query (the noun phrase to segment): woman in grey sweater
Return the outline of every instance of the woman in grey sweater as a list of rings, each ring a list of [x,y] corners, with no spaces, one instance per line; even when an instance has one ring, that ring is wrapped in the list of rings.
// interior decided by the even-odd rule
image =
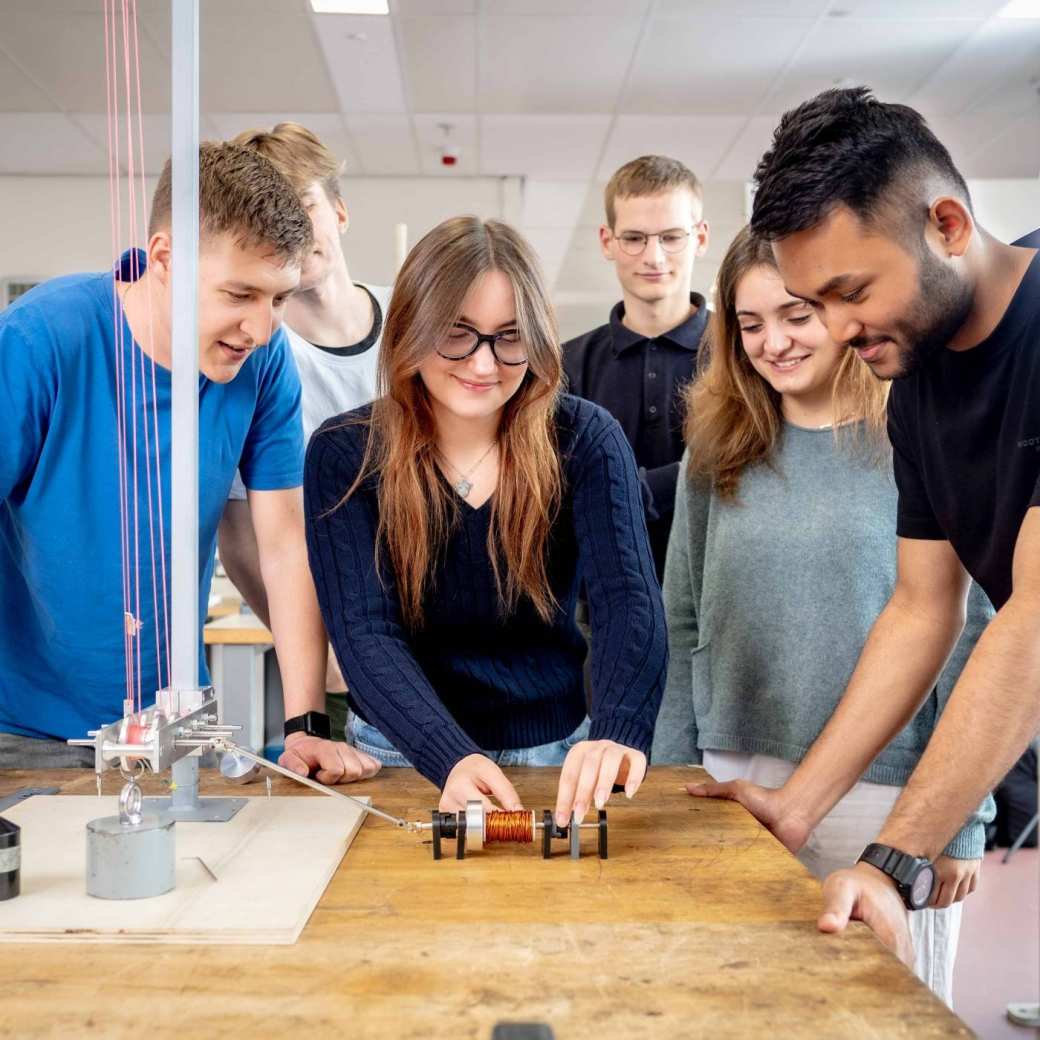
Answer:
[[[806,303],[786,293],[767,244],[756,242],[745,229],[736,237],[720,267],[706,366],[687,393],[686,442],[664,579],[671,662],[653,747],[654,762],[701,762],[716,780],[747,779],[770,788],[781,786],[810,747],[838,703],[873,623],[893,591],[896,569],[896,493],[885,432],[886,387],[854,354],[834,342]],[[973,587],[967,628],[936,689],[915,717],[814,831],[798,857],[818,878],[852,863],[876,835],[927,743],[970,648],[993,613],[981,592]],[[959,901],[945,909],[929,909],[910,915],[918,975],[949,1004],[961,909]],[[948,898],[937,888],[936,899],[946,904],[974,887],[983,850],[983,824],[993,807],[986,805],[966,825],[935,865]]]

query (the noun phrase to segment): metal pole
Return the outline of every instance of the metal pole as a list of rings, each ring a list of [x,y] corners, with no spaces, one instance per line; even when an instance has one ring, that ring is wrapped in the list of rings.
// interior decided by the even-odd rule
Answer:
[[[175,690],[192,690],[198,688],[199,592],[198,332],[197,299],[199,218],[198,209],[198,84],[199,80],[198,39],[199,15],[198,0],[172,0],[172,317],[171,534],[171,606],[172,642],[169,685]]]
[[[199,217],[198,157],[199,153],[199,0],[171,0],[172,198],[171,324],[172,332],[171,501],[171,637],[170,686],[173,691],[197,691],[199,684],[199,577],[198,334],[197,305]],[[198,759],[195,755],[180,760],[173,766],[173,807],[186,807],[198,804]]]

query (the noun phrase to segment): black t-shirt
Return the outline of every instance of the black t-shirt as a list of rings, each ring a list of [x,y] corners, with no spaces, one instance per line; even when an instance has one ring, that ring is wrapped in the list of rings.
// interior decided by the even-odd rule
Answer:
[[[1040,255],[1038,251],[996,329],[985,341],[966,351],[943,350],[916,373],[894,383],[889,402],[889,435],[893,446],[895,476],[899,492],[897,533],[904,538],[949,540],[964,566],[999,610],[1012,592],[1012,560],[1018,533],[1028,508],[1040,505]],[[1040,249],[1039,230],[1014,244]]]

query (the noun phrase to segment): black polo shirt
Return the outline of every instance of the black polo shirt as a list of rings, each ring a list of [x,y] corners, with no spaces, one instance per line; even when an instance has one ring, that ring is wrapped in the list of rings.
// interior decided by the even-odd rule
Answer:
[[[658,576],[662,577],[680,462],[684,448],[682,433],[683,414],[681,390],[694,376],[697,354],[708,316],[704,298],[695,292],[689,298],[698,310],[678,327],[650,340],[623,325],[624,305],[620,302],[612,309],[608,323],[563,344],[564,366],[569,392],[603,406],[618,420],[635,454],[643,490],[649,533]]]
[[[967,570],[999,610],[1012,594],[1012,557],[1026,511],[1040,506],[1040,251],[1032,261],[999,323],[987,339],[965,351],[940,350],[924,367],[893,384],[888,406],[889,432],[894,451],[895,476],[899,491],[897,534],[904,538],[948,540]],[[1040,230],[1014,244],[1040,249]]]

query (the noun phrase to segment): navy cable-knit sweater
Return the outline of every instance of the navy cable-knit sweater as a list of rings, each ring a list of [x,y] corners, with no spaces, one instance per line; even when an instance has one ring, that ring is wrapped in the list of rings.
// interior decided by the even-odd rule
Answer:
[[[619,425],[604,409],[574,397],[562,396],[556,415],[557,439],[563,474],[562,506],[551,533],[547,572],[559,609],[549,625],[524,597],[511,615],[503,617],[487,547],[491,502],[475,509],[458,499],[459,516],[424,601],[424,625],[418,632],[406,629],[388,562],[380,582],[375,563],[378,476],[369,477],[345,504],[328,512],[352,484],[360,468],[368,433],[369,406],[328,421],[313,436],[307,453],[305,483],[308,551],[322,613],[356,713],[379,728],[434,784],[442,787],[456,762],[485,749],[528,748],[564,738],[586,716],[582,670],[586,647],[572,617],[579,585],[585,580],[593,634],[591,739],[610,739],[648,754],[667,669],[667,640],[661,596],[650,551],[634,457]]]

